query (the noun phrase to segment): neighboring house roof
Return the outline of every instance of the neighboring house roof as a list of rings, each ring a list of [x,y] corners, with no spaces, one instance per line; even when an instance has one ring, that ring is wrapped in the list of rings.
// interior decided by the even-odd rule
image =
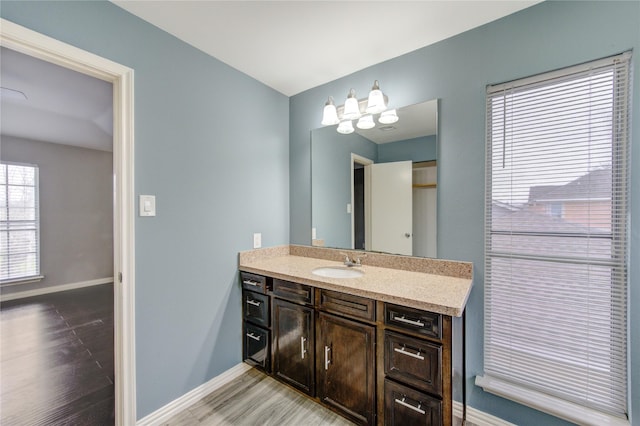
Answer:
[[[605,229],[591,228],[579,224],[568,222],[560,218],[553,217],[526,209],[511,211],[494,203],[492,207],[492,225],[491,250],[497,252],[517,253],[525,255],[542,256],[556,256],[609,259],[611,255],[611,232]],[[518,265],[517,261],[514,266]]]
[[[560,218],[550,216],[526,209],[512,210],[498,204],[494,201],[492,208],[492,227],[493,231],[500,230],[518,232],[566,233],[576,234],[594,234],[604,232],[595,228],[590,228],[586,226],[566,221]]]
[[[600,168],[592,171],[564,185],[548,186],[549,185],[531,187],[529,194],[529,204],[542,202],[559,201],[598,200],[609,200],[611,196],[612,180],[612,172],[610,168]]]

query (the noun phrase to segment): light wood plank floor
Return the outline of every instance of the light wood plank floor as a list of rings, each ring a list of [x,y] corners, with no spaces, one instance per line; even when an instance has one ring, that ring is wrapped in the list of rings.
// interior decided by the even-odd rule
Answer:
[[[284,426],[314,426],[327,425],[352,426],[352,423],[312,400],[302,395],[296,391],[255,369],[252,369],[208,395],[187,409],[165,422],[163,426],[188,426],[192,425],[229,426],[275,425]]]

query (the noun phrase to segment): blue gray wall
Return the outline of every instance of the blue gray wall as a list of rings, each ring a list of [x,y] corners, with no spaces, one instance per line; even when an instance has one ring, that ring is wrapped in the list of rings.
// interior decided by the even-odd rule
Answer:
[[[291,242],[309,244],[310,212],[309,130],[318,127],[327,95],[346,94],[350,88],[365,94],[373,81],[378,78],[394,105],[409,105],[436,98],[440,98],[438,162],[439,174],[438,223],[439,257],[474,262],[474,286],[467,308],[467,365],[468,403],[473,407],[522,425],[555,425],[563,422],[528,408],[484,392],[473,384],[474,377],[483,373],[483,293],[484,289],[483,242],[485,140],[485,88],[487,84],[503,82],[600,58],[634,48],[634,62],[636,73],[640,72],[640,2],[549,2],[542,3],[500,20],[296,95],[290,99],[290,166]],[[636,76],[634,89],[632,158],[632,223],[630,277],[630,337],[632,409],[635,414],[633,424],[640,425],[640,287],[640,195],[640,85]]]
[[[347,135],[337,134],[335,125],[313,130],[312,143],[313,160],[311,165],[313,186],[311,190],[313,207],[312,214],[312,226],[316,228],[317,238],[323,240],[325,247],[352,248],[351,214],[347,214],[347,204],[351,202],[351,152],[376,162],[378,145],[356,133]]]
[[[135,69],[135,194],[155,194],[157,198],[157,218],[136,218],[136,346],[137,414],[140,419],[241,361],[241,306],[239,285],[237,281],[237,252],[252,248],[253,232],[262,232],[264,246],[289,243],[289,173],[288,98],[108,2],[3,2],[0,12],[3,18]]]

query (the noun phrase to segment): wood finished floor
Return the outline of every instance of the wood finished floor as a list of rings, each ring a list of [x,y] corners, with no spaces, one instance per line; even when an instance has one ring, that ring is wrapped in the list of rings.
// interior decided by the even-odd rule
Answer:
[[[113,284],[97,286],[0,303],[0,422],[1,426],[44,425],[105,426],[114,424],[113,410],[114,406],[113,307]]]
[[[321,426],[334,425],[354,426],[351,422],[256,369],[251,369],[203,398],[191,406],[161,424],[161,426],[300,426]],[[460,418],[454,417],[454,426],[461,426],[462,422]],[[467,421],[464,426],[478,426]]]
[[[208,395],[162,424],[164,426],[189,426],[193,425],[222,426],[251,426],[255,425],[265,426],[274,425],[287,426],[354,425],[352,423],[328,409],[259,371],[252,369]]]

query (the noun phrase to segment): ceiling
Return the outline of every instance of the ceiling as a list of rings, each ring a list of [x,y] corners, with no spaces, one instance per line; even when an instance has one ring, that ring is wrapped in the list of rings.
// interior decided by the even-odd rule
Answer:
[[[536,4],[541,0],[472,1],[222,1],[110,0],[115,4],[184,41],[286,95],[291,96],[373,65],[396,57],[442,40]]]
[[[437,134],[437,108],[438,104],[437,100],[432,100],[417,104],[406,106],[397,110],[397,114],[399,119],[396,123],[388,125],[377,124],[374,128],[365,130],[356,128],[355,132],[377,144],[381,144],[400,141]]]
[[[539,1],[224,1],[111,0],[115,4],[284,94],[290,96],[444,39],[533,5]],[[110,151],[112,144],[112,84],[3,48],[0,81],[3,88],[1,92],[2,121],[1,134]]]
[[[2,47],[0,53],[2,60],[0,64],[0,82],[1,134],[5,135],[106,151],[112,151],[112,129],[113,115],[112,84],[24,54]]]

